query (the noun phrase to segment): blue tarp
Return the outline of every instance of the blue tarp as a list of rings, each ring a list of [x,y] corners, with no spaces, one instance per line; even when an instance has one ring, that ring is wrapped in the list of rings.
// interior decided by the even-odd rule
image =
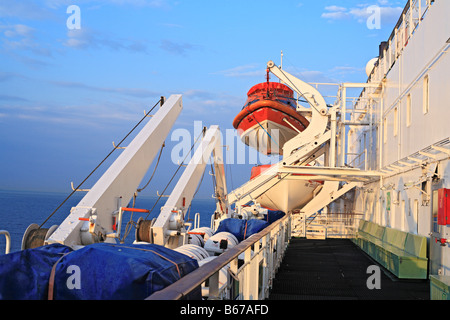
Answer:
[[[185,255],[164,247],[152,244],[138,245],[119,245],[102,243],[90,245],[75,251],[63,246],[55,245],[17,252],[0,258],[0,294],[3,299],[47,299],[49,279],[52,267],[58,262],[55,269],[53,298],[63,300],[141,300],[173,283],[185,275],[198,268],[197,261]],[[201,299],[199,289],[190,299]],[[60,259],[63,253],[69,253]]]
[[[263,220],[255,220],[257,219],[245,220],[235,219],[229,218],[231,219],[226,219],[221,222],[216,232],[216,233],[223,232],[228,232],[234,235],[237,239],[240,242],[246,239],[252,235],[259,232],[268,226],[269,226],[269,223]]]
[[[55,244],[47,246],[15,252],[5,255],[0,256],[0,299],[9,300],[38,300],[47,299],[48,289],[48,283],[52,267],[63,255],[73,250],[63,245]]]
[[[266,215],[264,220],[271,224],[276,221],[284,217],[285,215],[285,213],[281,211],[268,210],[268,214]]]
[[[246,239],[252,235],[257,233],[261,231],[274,222],[282,218],[286,214],[281,211],[275,211],[269,210],[267,216],[266,214],[263,220],[252,219],[250,220],[230,219],[226,219],[221,222],[216,232],[216,233],[223,232],[228,232],[233,234],[238,240],[240,242]]]

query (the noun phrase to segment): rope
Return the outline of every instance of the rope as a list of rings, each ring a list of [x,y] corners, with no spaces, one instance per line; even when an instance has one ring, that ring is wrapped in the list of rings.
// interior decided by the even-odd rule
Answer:
[[[48,300],[53,300],[54,296],[54,283],[56,271],[56,267],[63,258],[71,252],[69,252],[62,255],[53,266],[50,274],[48,290]]]
[[[203,174],[199,184],[192,198],[194,199],[200,188],[202,184],[206,171],[206,169]],[[192,204],[192,203],[191,201],[188,211],[188,215],[186,221],[190,221],[190,215]]]
[[[153,210],[156,206],[159,201],[162,197],[169,186],[175,177],[178,172],[184,164],[184,163],[191,152],[194,148],[200,138],[206,131],[206,126],[202,131],[200,135],[197,137],[190,150],[186,155],[181,164],[180,164],[163,191],[162,192],[153,206],[147,215],[144,220],[147,220],[148,216],[152,213]]]
[[[74,189],[64,201],[53,211],[39,227],[39,229],[65,204],[73,195],[93,174],[117,149],[128,137],[148,116],[157,106],[159,103],[162,106],[164,99],[162,96],[161,98],[151,109],[134,127],[119,143],[108,155],[104,158],[90,174],[75,188]]]
[[[215,195],[217,198],[220,208],[222,212],[222,213],[226,214],[227,213],[224,209],[222,203],[222,199],[220,195],[217,191],[217,183],[214,169],[213,162],[211,162],[211,167],[212,177],[213,187],[215,191]]]
[[[248,221],[249,220],[246,220],[245,225],[244,233],[243,238],[245,241],[246,236]]]
[[[137,189],[138,194],[139,193],[143,191],[149,184],[152,180],[157,169],[161,158],[162,152],[165,146],[165,143],[162,144],[160,152],[158,158],[158,159],[153,172],[149,180],[145,185],[144,187]]]

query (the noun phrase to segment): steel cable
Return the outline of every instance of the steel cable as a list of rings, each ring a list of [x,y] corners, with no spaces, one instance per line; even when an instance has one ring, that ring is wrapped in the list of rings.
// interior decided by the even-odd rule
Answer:
[[[97,166],[79,185],[75,188],[74,189],[69,195],[45,220],[39,227],[39,229],[62,207],[75,193],[94,173],[117,149],[131,134],[148,116],[158,105],[163,105],[164,101],[164,97],[161,97],[161,98],[151,109],[134,127],[120,142]]]

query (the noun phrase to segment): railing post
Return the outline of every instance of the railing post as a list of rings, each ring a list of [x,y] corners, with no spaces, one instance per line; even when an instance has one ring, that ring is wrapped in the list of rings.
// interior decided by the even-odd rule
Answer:
[[[209,300],[215,300],[219,299],[219,277],[220,271],[219,271],[215,273],[209,278]]]
[[[238,258],[236,258],[231,261],[229,266],[228,281],[228,294],[227,298],[233,300],[237,298],[235,297],[241,296],[241,287],[239,283],[240,282],[238,277],[235,276],[238,274]],[[234,291],[238,288],[238,292]],[[238,286],[236,288],[236,281]],[[230,275],[232,274],[233,276]]]
[[[261,250],[260,249],[260,241],[258,240],[254,245],[254,254],[251,261],[251,273],[252,277],[251,286],[251,299],[254,300],[259,300],[259,266]]]
[[[263,257],[263,261],[262,265],[263,269],[262,284],[262,299],[266,299],[268,296],[268,291],[270,290],[269,285],[270,273],[268,261],[270,253],[270,232],[269,234],[263,237],[262,239]]]
[[[252,279],[251,274],[250,264],[251,262],[251,248],[247,248],[244,254],[244,269],[243,294],[243,299],[246,300],[251,300],[251,292],[250,288]]]

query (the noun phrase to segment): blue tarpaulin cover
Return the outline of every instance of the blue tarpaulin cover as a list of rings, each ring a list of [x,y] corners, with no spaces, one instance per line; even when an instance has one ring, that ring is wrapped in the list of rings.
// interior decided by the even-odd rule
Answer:
[[[220,225],[215,233],[224,232],[228,232],[234,235],[238,240],[240,242],[246,239],[252,235],[257,233],[261,231],[274,222],[282,218],[286,213],[279,211],[275,211],[269,210],[267,216],[266,214],[264,220],[260,220],[254,219],[248,220],[232,219],[232,218],[221,221]]]
[[[72,248],[57,244],[15,252],[5,255],[0,256],[0,299],[9,300],[38,300],[47,299],[48,285],[50,275],[52,267],[63,255],[72,251]]]
[[[268,210],[268,214],[266,215],[264,220],[271,224],[276,221],[284,217],[285,215],[285,213],[281,211]]]
[[[56,264],[54,278],[53,299],[76,300],[141,300],[175,282],[185,275],[198,268],[197,261],[185,255],[164,247],[152,244],[134,245],[121,245],[101,243],[90,245],[75,251],[60,245],[52,245],[34,249],[21,251],[0,257],[0,294],[2,299],[48,299],[48,286],[52,267]],[[194,299],[200,297],[189,297]]]
[[[234,235],[237,239],[240,242],[246,239],[252,235],[259,232],[265,228],[269,225],[267,221],[253,219],[249,220],[245,220],[235,219],[229,218],[231,219],[226,219],[221,222],[216,232],[216,233],[223,232],[228,232]]]

